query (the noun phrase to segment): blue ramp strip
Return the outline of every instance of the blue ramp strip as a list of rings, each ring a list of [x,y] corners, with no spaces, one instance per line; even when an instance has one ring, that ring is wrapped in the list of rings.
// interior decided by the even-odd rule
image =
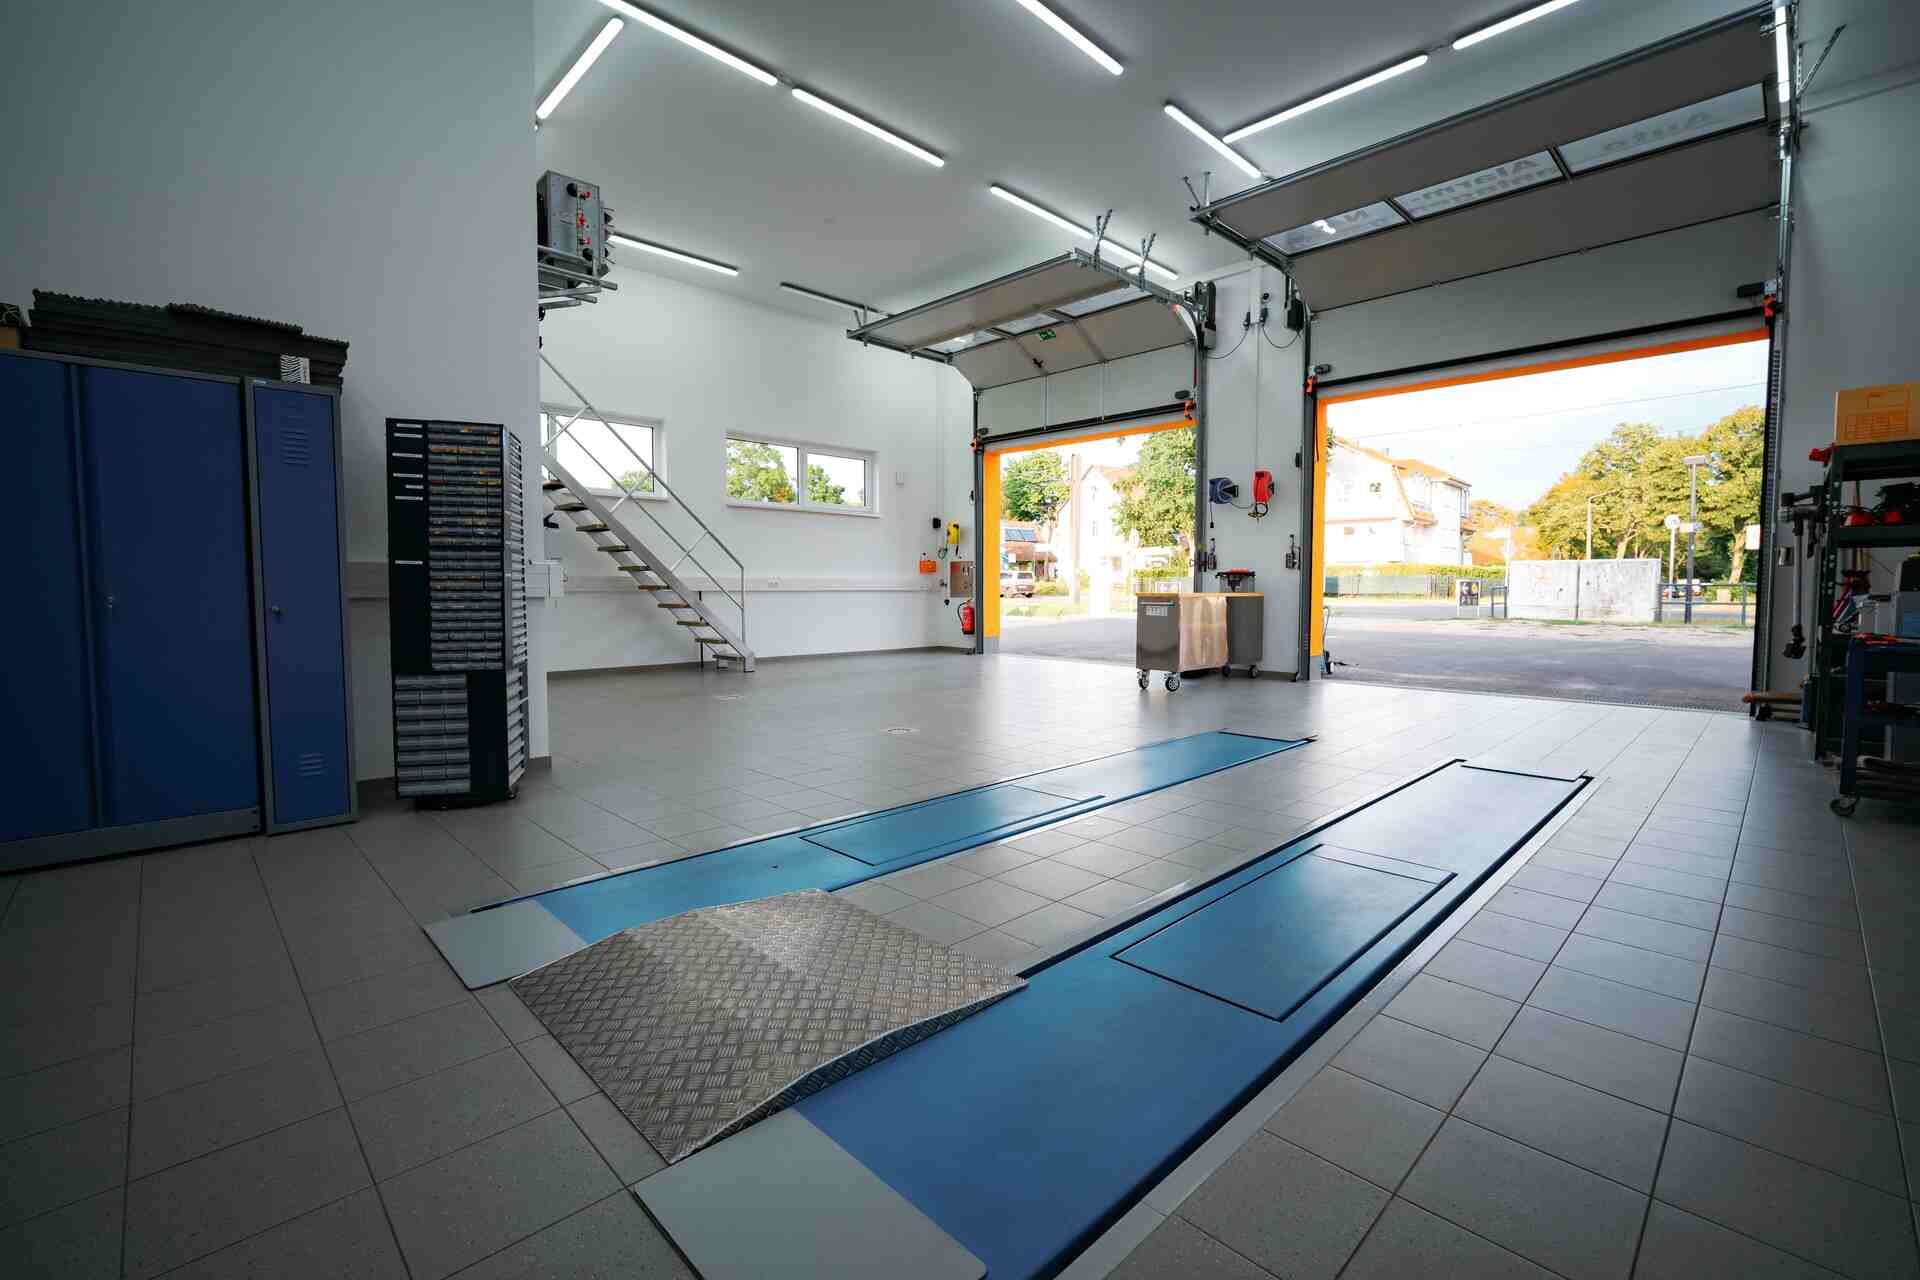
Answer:
[[[801,1113],[984,1261],[993,1280],[1054,1275],[1304,1049],[1585,784],[1454,765],[1445,766],[1029,974],[1028,989],[799,1103]]]
[[[537,903],[589,944],[618,931],[689,910],[806,889],[833,890],[909,866],[1304,745],[1305,741],[1210,731],[902,807],[552,890],[521,900]],[[494,982],[525,970],[516,970],[485,979]],[[471,986],[480,975],[461,971]]]
[[[945,797],[911,809],[892,811],[802,838],[876,867],[934,850],[968,847],[981,832],[992,831],[1101,798],[1097,795],[1063,797],[1012,784]]]

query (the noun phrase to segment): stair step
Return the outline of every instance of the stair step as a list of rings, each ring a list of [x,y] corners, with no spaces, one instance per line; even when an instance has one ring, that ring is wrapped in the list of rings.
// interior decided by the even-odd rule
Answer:
[[[668,590],[672,589],[668,585],[659,583],[637,583],[636,586],[643,591],[654,592]]]
[[[684,627],[707,627],[712,630],[711,625],[704,620],[676,620],[676,625]]]
[[[620,570],[631,573],[653,573],[651,567],[643,564],[637,565],[629,565],[624,564],[615,566]]]
[[[588,510],[586,503],[576,502],[555,503],[553,508],[555,511],[568,513]]]
[[[597,521],[588,523],[575,524],[576,531],[589,534],[611,532],[610,528],[605,524]]]
[[[552,492],[566,489],[567,486],[562,482],[557,480],[547,480],[542,483],[542,488],[544,492]]]
[[[612,543],[610,544],[597,544],[596,549],[604,553],[626,553],[632,549],[623,543]]]
[[[682,600],[675,600],[673,601],[656,601],[657,607],[672,609],[690,609],[695,607]]]

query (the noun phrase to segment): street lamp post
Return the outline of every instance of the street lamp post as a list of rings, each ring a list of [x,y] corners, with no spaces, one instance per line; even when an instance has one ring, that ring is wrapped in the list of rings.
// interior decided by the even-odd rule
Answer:
[[[1689,538],[1688,555],[1688,573],[1684,619],[1686,623],[1691,624],[1693,606],[1693,583],[1695,575],[1695,551],[1697,535],[1697,469],[1712,462],[1710,455],[1690,455],[1681,459],[1688,469],[1690,491],[1688,533]]]
[[[1596,495],[1590,495],[1586,500],[1585,559],[1591,561],[1593,510],[1593,505]]]

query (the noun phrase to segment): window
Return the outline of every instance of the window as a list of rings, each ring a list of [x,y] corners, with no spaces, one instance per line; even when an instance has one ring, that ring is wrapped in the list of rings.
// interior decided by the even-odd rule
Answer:
[[[604,420],[583,416],[558,441],[557,450],[559,464],[599,496],[616,497],[628,489],[638,496],[666,497],[657,482],[659,421],[609,417]],[[550,440],[577,411],[571,407],[547,405],[541,412],[542,441]]]
[[[821,448],[801,444],[730,436],[727,440],[725,494],[734,503],[871,514],[874,509],[873,478],[874,464],[871,454]]]

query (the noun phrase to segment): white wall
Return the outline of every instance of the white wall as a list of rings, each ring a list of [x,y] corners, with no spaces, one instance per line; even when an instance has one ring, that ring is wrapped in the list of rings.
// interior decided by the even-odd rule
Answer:
[[[1808,450],[1832,442],[1835,393],[1845,387],[1920,379],[1920,316],[1914,308],[1920,293],[1920,248],[1916,247],[1915,209],[1920,206],[1920,158],[1912,144],[1920,114],[1920,67],[1829,91],[1811,101],[1794,176],[1794,229],[1789,283],[1780,483],[1782,491],[1800,491],[1820,478],[1820,468],[1808,461]],[[1792,623],[1792,569],[1775,569],[1772,604],[1771,688],[1793,689],[1804,672],[1805,662],[1791,662],[1780,655]],[[1874,591],[1889,590],[1893,565],[1905,552],[1879,553]],[[1777,524],[1773,536],[1790,543],[1791,527]]]
[[[411,3],[175,0],[160,5],[108,0],[89,4],[9,4],[0,45],[0,80],[7,104],[8,181],[0,185],[0,218],[8,248],[0,263],[0,298],[27,304],[33,287],[144,303],[189,302],[290,322],[351,343],[342,407],[349,559],[384,563],[386,552],[382,435],[387,415],[425,414],[527,425],[535,405],[533,280],[528,245],[533,168],[531,12],[525,0],[415,0]],[[363,598],[352,603],[357,767],[361,778],[392,775],[385,601]],[[548,753],[544,678],[534,678],[533,754]]]
[[[547,355],[603,414],[661,419],[657,446],[663,478],[745,564],[748,581],[748,643],[760,657],[958,644],[957,625],[945,627],[933,576],[919,575],[916,562],[938,544],[931,518],[958,519],[967,527],[963,551],[972,551],[971,505],[954,505],[971,491],[968,387],[950,368],[847,341],[844,323],[811,319],[624,266],[612,277],[620,289],[592,307],[553,312],[541,326]],[[552,671],[683,663],[695,657],[684,631],[564,521],[544,536],[548,555],[565,563],[565,594],[540,607]],[[724,499],[725,439],[730,432],[875,453],[877,517],[731,506]],[[690,543],[699,529],[671,502],[648,505],[676,536]],[[543,368],[542,401],[570,405],[574,397]],[[731,561],[700,555],[716,573],[731,571]],[[643,539],[655,531],[642,515],[632,523]]]

